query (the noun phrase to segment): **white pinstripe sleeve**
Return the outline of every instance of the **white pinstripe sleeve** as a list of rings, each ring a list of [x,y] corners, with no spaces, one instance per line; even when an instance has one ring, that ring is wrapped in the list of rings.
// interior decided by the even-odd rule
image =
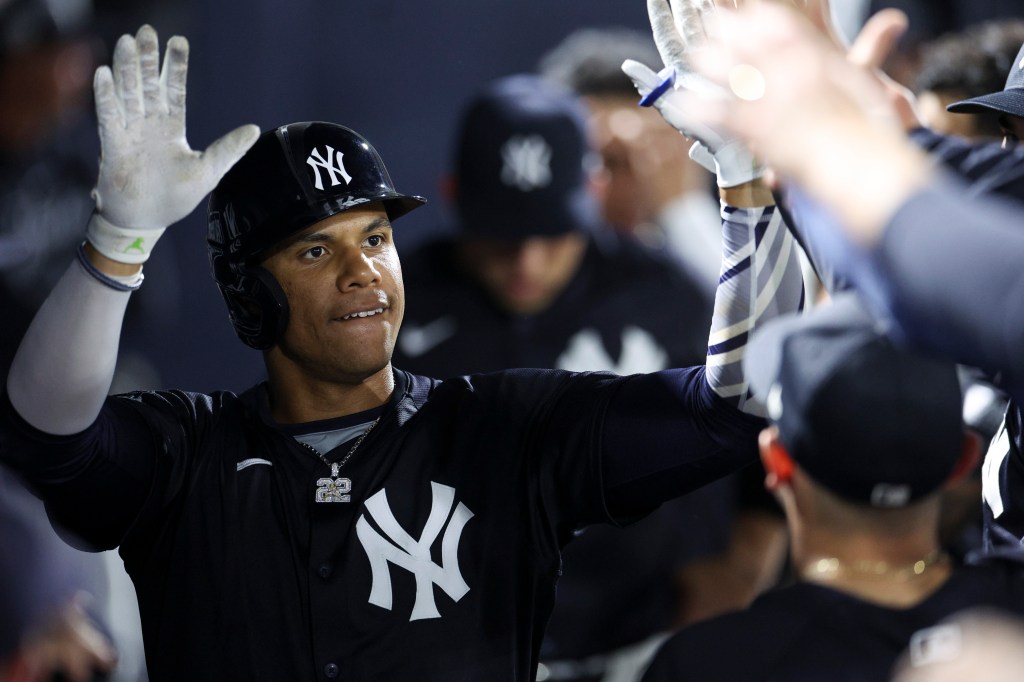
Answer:
[[[782,314],[803,309],[804,289],[796,243],[776,207],[738,208],[722,204],[723,235],[723,258],[708,346],[706,379],[713,390],[744,412],[764,417],[762,407],[749,399],[748,385],[742,370],[742,360],[749,334],[759,325]]]

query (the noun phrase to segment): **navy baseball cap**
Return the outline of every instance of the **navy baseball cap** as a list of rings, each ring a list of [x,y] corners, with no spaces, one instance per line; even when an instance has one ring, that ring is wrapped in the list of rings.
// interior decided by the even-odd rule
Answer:
[[[593,230],[601,224],[598,199],[587,188],[588,178],[600,163],[588,137],[585,107],[577,96],[562,87],[533,75],[513,75],[492,82],[470,102],[463,114],[459,128],[455,164],[458,217],[462,233],[517,241],[532,236],[551,236],[579,230]]]
[[[851,292],[809,313],[786,316],[770,322],[753,334],[745,355],[744,368],[755,398],[764,404],[770,421],[778,427],[779,437],[797,464],[815,481],[846,500],[878,507],[903,507],[939,489],[949,479],[962,455],[963,437],[961,390],[954,364],[910,352],[893,344]]]
[[[947,106],[947,111],[958,113],[987,113],[996,112],[1024,118],[1024,46],[1023,44],[1011,67],[1003,90],[956,102]]]

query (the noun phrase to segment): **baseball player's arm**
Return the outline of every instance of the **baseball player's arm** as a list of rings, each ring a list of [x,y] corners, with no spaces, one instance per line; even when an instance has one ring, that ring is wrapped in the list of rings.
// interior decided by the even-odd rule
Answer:
[[[756,68],[766,83],[762,97],[746,100],[734,97],[728,105],[694,111],[704,125],[723,126],[772,159],[772,167],[796,189],[793,195],[805,217],[804,234],[819,241],[821,257],[836,266],[879,311],[899,324],[905,336],[919,344],[952,354],[958,361],[1019,376],[1020,316],[1013,307],[1021,285],[1016,253],[1021,236],[1019,210],[1000,208],[993,199],[969,198],[959,181],[941,176],[932,159],[908,141],[875,77],[850,61],[803,19],[771,3],[761,3],[729,17],[708,59],[699,62],[700,71],[718,83],[728,84],[730,72],[740,66]],[[880,12],[868,37],[892,31],[898,23]]]
[[[803,302],[803,282],[793,238],[775,207],[774,198],[763,179],[764,168],[739,139],[724,134],[721,128],[705,125],[690,113],[685,98],[695,95],[719,100],[725,95],[721,87],[693,71],[691,61],[714,28],[715,3],[705,0],[648,0],[648,11],[655,43],[665,66],[658,74],[645,65],[629,59],[622,66],[642,97],[640,105],[656,107],[666,121],[686,137],[695,140],[689,156],[715,173],[722,200],[723,257],[707,354],[707,382],[716,393],[742,410],[756,415],[762,408],[748,402],[741,361],[748,334],[760,323],[780,313],[800,309]]]
[[[117,42],[112,67],[97,68],[94,86],[102,152],[98,180],[93,193],[96,204],[78,260],[72,264],[38,312],[18,349],[6,385],[11,405],[28,424],[49,434],[62,435],[80,432],[96,419],[110,386],[116,359],[120,332],[128,297],[142,282],[141,266],[166,227],[188,215],[259,135],[256,126],[243,126],[217,140],[202,154],[191,149],[185,137],[184,121],[188,42],[177,36],[168,41],[164,63],[160,68],[157,35],[151,27],[143,26],[134,37],[125,35]]]
[[[1024,222],[1021,204],[994,197],[971,197],[956,178],[942,177],[910,197],[888,221],[877,244],[863,256],[854,251],[854,281],[875,309],[895,325],[895,330],[915,345],[946,354],[962,363],[1001,373],[1001,383],[1019,401],[1024,402],[1024,321],[1020,303],[1024,294],[1024,271],[1020,266],[1020,254],[1024,252]]]
[[[613,516],[623,518],[643,513],[662,501],[687,492],[726,475],[757,459],[756,435],[763,427],[763,406],[749,398],[742,362],[748,336],[760,325],[777,316],[801,309],[803,302],[803,279],[793,238],[771,200],[771,193],[758,180],[723,194],[723,198],[749,205],[733,206],[723,202],[723,262],[716,296],[705,366],[631,377],[619,388],[609,408],[605,423],[603,477],[606,503]]]
[[[1024,201],[1024,149],[1019,144],[1007,148],[997,141],[978,143],[954,136],[941,135],[926,128],[918,128],[910,132],[910,138],[916,145],[936,158],[945,166],[963,178],[969,185],[971,192],[989,192]]]

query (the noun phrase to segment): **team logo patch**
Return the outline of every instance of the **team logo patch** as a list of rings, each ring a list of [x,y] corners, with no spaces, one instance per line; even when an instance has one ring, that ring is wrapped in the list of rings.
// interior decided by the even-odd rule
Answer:
[[[366,511],[380,532],[373,527],[365,515],[361,515],[356,525],[357,536],[365,551],[370,562],[372,582],[368,603],[388,610],[392,610],[393,594],[389,564],[405,569],[415,576],[416,595],[409,621],[441,617],[435,602],[433,586],[436,585],[457,603],[470,590],[461,573],[458,561],[458,549],[464,527],[474,515],[461,501],[453,510],[455,489],[432,481],[432,503],[430,513],[418,540],[414,538],[394,519],[384,488],[365,501]],[[441,565],[434,563],[431,557],[431,547],[442,531],[441,546]]]
[[[501,173],[501,181],[505,184],[525,192],[543,188],[550,184],[552,178],[551,165],[552,149],[545,139],[539,135],[528,136],[514,136],[505,143],[501,150],[503,165]]]
[[[326,155],[322,154],[316,147],[307,158],[306,162],[313,170],[315,178],[314,185],[319,191],[324,189],[321,173],[321,168],[328,173],[332,187],[341,184],[342,179],[347,186],[351,181],[351,177],[346,170],[343,163],[343,153],[337,152],[329,145],[325,145]]]

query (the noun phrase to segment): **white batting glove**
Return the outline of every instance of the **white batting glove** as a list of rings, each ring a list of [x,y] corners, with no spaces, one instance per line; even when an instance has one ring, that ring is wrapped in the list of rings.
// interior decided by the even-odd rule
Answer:
[[[116,44],[112,67],[100,66],[95,73],[94,88],[101,146],[99,177],[92,194],[97,207],[87,229],[87,240],[102,254],[115,261],[138,264],[147,260],[156,241],[167,227],[188,215],[257,139],[260,130],[254,125],[241,126],[214,142],[202,153],[192,150],[185,137],[185,105],[188,41],[178,35],[168,40],[162,71],[159,65],[158,36],[152,27],[144,24],[134,37],[124,34]]]
[[[690,158],[715,174],[720,187],[731,187],[746,183],[763,175],[764,168],[739,140],[725,138],[722,134],[688,116],[683,100],[687,92],[707,98],[721,99],[730,96],[725,90],[692,71],[686,55],[706,39],[709,20],[715,8],[711,0],[648,0],[648,11],[657,48],[666,66],[658,74],[645,65],[634,60],[625,60],[621,69],[630,77],[641,96],[641,106],[654,106],[667,122],[687,137],[696,141],[689,151]]]

